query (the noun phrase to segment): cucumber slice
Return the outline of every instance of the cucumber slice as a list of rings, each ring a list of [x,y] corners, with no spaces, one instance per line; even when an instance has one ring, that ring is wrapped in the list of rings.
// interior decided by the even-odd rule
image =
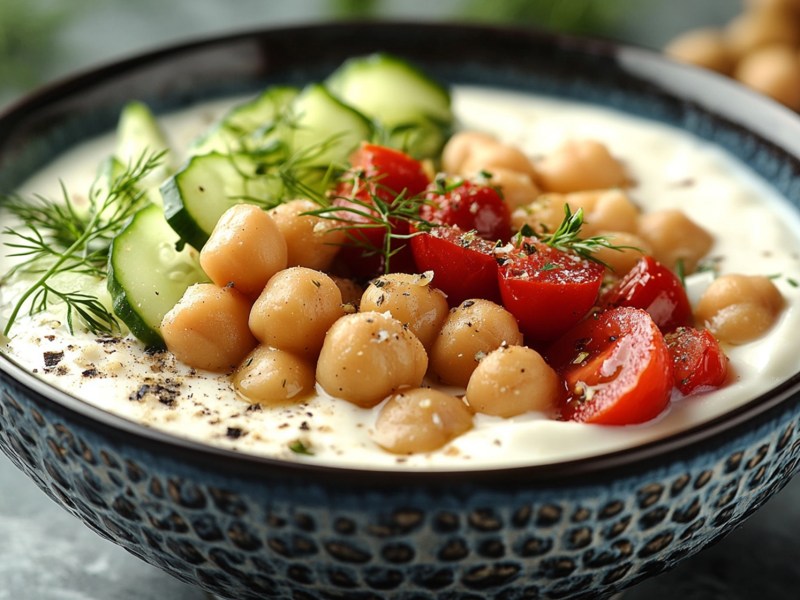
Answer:
[[[108,289],[112,299],[114,312],[128,327],[133,335],[149,346],[162,348],[164,344],[160,332],[160,325],[164,316],[179,300],[190,285],[208,280],[199,265],[196,251],[190,248],[175,250],[179,239],[165,219],[162,209],[155,205],[149,205],[136,213],[128,224],[113,240],[110,249],[108,268]]]
[[[291,86],[273,86],[268,88],[255,98],[239,105],[230,110],[212,129],[195,141],[190,150],[191,156],[214,152],[226,153],[253,150],[268,144],[283,120],[289,106],[299,93],[299,89]]]
[[[384,139],[377,140],[409,153],[417,158],[431,158],[437,156],[452,129],[453,121],[450,93],[446,88],[404,60],[383,53],[349,59],[326,79],[326,86],[338,97],[377,122],[383,131]]]
[[[164,152],[162,163],[164,172],[174,171],[173,155],[165,133],[148,106],[140,101],[131,101],[126,104],[121,112],[117,127],[115,156],[124,164],[133,164],[140,160],[145,155],[151,155],[157,152]]]
[[[165,181],[161,188],[166,220],[182,241],[199,250],[205,243],[221,215],[234,204],[245,202],[268,205],[277,203],[285,188],[279,177],[260,172],[261,165],[250,155],[227,155],[216,152],[191,158],[187,165]]]
[[[287,136],[292,161],[305,167],[344,167],[350,154],[363,141],[371,139],[373,132],[373,125],[369,118],[337,98],[322,84],[311,84],[304,89],[291,105],[292,119]]]

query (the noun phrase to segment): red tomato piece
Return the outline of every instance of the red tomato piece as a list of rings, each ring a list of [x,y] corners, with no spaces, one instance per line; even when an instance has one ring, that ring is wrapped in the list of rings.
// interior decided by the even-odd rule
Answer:
[[[604,267],[600,264],[551,247],[528,237],[521,245],[519,254],[513,254],[499,269],[499,287],[503,305],[518,321],[522,332],[532,341],[551,341],[580,321],[595,304],[604,276]]]
[[[706,389],[712,389],[722,386],[727,378],[728,364],[728,359],[715,337],[707,330],[703,330],[692,327],[680,327],[666,334],[665,339],[671,355],[675,385],[682,394],[687,395]]]
[[[565,392],[561,406],[562,419],[608,425],[626,425],[646,422],[661,413],[669,403],[673,386],[673,377],[670,354],[662,333],[646,311],[628,307],[618,307],[599,312],[585,319],[554,343],[545,353],[545,358],[565,380]]]
[[[443,188],[434,182],[425,196],[427,203],[420,208],[420,217],[431,224],[456,226],[465,231],[476,231],[479,236],[490,241],[508,240],[511,234],[510,210],[495,187],[464,181],[455,187]]]
[[[692,324],[692,310],[685,290],[680,280],[673,272],[650,256],[645,256],[612,288],[601,298],[601,306],[611,307],[616,306],[626,306],[644,309],[648,312],[662,331],[669,331],[677,327]]]
[[[353,225],[349,232],[350,241],[340,250],[340,263],[344,263],[349,274],[356,277],[370,277],[385,271],[385,256],[379,251],[384,248],[387,231],[374,207],[376,199],[394,206],[400,197],[407,198],[419,195],[428,187],[430,180],[420,162],[397,150],[369,143],[363,143],[350,157],[352,167],[344,176],[334,192],[333,206],[341,206],[340,220]],[[393,239],[390,251],[398,253],[390,258],[391,271],[406,270],[414,266],[413,259],[405,241]],[[408,222],[398,218],[389,218],[393,234],[404,235],[409,232]]]
[[[434,271],[433,285],[447,294],[448,303],[452,306],[456,306],[466,299],[483,298],[499,302],[498,279],[498,266],[494,253],[495,245],[471,232],[465,232],[456,227],[435,227],[428,232],[419,234],[411,238],[411,247],[418,272]]]

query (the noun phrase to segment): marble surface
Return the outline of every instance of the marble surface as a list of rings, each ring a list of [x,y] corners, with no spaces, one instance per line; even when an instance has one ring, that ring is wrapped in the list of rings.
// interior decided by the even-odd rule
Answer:
[[[40,39],[41,48],[32,48],[29,38],[21,48],[0,42],[0,66],[17,78],[0,78],[0,105],[8,103],[33,85],[134,52],[176,41],[248,28],[342,17],[344,8],[357,2],[326,2],[322,0],[237,0],[231,3],[214,0],[72,0],[68,3],[46,0],[0,0],[0,19],[35,19],[37,9],[51,19],[43,30],[48,37]],[[0,600],[207,600],[207,595],[155,569],[99,537],[49,500],[0,454]],[[693,557],[674,570],[624,592],[623,600],[711,599],[740,600],[792,600],[800,596],[800,478],[796,478],[749,521],[718,544]],[[629,1],[640,10],[620,16],[618,38],[657,49],[674,33],[691,26],[721,22],[739,9],[736,0]],[[441,19],[456,16],[457,0],[424,1],[408,0],[401,2],[375,2],[381,17]],[[71,13],[60,10],[69,3]]]

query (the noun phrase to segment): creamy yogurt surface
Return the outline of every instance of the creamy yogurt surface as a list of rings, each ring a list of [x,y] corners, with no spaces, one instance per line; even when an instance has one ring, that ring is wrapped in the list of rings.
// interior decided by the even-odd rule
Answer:
[[[89,334],[69,335],[62,316],[56,312],[19,319],[1,352],[47,382],[102,409],[175,435],[252,454],[326,465],[372,469],[478,469],[548,464],[616,451],[659,439],[724,414],[788,378],[800,367],[800,290],[794,282],[800,279],[800,217],[772,188],[727,154],[708,143],[671,127],[598,107],[511,92],[459,86],[453,90],[453,108],[460,128],[489,131],[533,157],[545,154],[569,138],[592,138],[603,142],[636,179],[629,195],[645,212],[678,207],[716,237],[711,254],[721,273],[772,275],[787,303],[779,321],[764,337],[745,345],[726,348],[734,378],[723,389],[683,398],[676,394],[670,407],[652,422],[631,426],[604,426],[557,421],[535,413],[504,419],[477,414],[474,428],[435,453],[399,456],[384,451],[369,438],[379,408],[365,410],[321,392],[303,404],[275,408],[252,405],[236,396],[227,376],[196,371],[179,363],[168,353],[147,354],[135,338],[102,338]],[[59,195],[59,179],[73,192],[89,190],[100,161],[111,153],[114,140],[109,136],[82,144],[56,160],[21,187],[20,194]],[[232,104],[233,100],[202,105],[160,119],[174,148],[185,148]],[[0,322],[5,322],[21,284],[0,286]],[[698,273],[686,282],[692,303],[710,280],[708,273]],[[0,272],[6,273],[13,259],[3,255]],[[314,455],[297,453],[298,442]]]

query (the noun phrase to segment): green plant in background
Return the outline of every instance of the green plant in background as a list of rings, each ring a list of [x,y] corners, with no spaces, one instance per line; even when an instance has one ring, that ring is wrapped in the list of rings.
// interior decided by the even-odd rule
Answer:
[[[88,4],[88,0],[72,0],[68,3],[50,0],[0,0],[0,102],[6,96],[19,89],[23,89],[40,82],[44,69],[52,60],[52,55],[56,50],[56,31]]]
[[[533,26],[571,33],[609,35],[616,31],[624,11],[633,9],[638,0],[452,0],[446,3],[451,12],[451,17],[456,19]],[[380,16],[383,10],[388,4],[388,0],[331,0],[331,14],[336,17],[346,17],[369,18]]]
[[[569,33],[602,35],[614,32],[624,11],[632,7],[635,0],[465,0],[462,13],[465,17],[482,21],[536,26]]]

